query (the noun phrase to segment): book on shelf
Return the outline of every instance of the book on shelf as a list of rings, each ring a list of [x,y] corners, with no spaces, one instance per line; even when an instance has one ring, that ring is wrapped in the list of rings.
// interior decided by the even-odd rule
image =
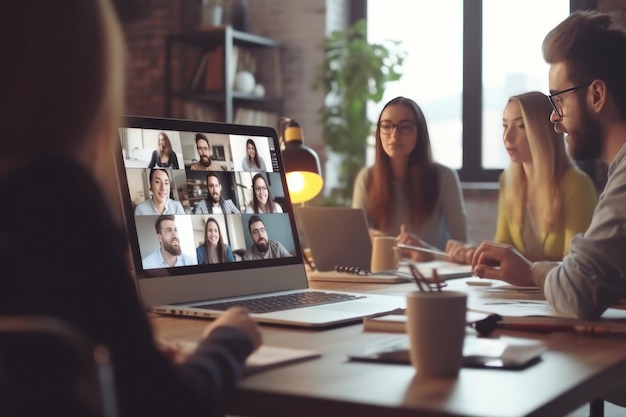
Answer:
[[[224,90],[224,46],[220,45],[207,53],[205,86],[205,90],[209,92]]]
[[[203,83],[206,73],[206,66],[208,58],[208,53],[203,53],[200,57],[197,65],[190,82],[189,87],[189,91],[197,91]]]
[[[277,129],[279,121],[279,117],[278,113],[251,109],[243,107],[238,107],[235,113],[233,123],[248,125],[268,126]]]
[[[209,122],[214,121],[220,121],[221,119],[220,113],[216,107],[212,106],[199,104],[194,102],[183,102],[183,116],[185,119]]]

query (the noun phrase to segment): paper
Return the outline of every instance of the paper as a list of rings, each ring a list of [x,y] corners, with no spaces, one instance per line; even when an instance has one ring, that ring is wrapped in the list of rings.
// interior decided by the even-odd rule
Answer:
[[[439,278],[442,280],[465,277],[471,277],[472,275],[471,265],[467,265],[450,262],[449,261],[433,260],[435,261],[423,262],[415,262],[413,263],[419,270],[425,278],[430,279],[432,278],[432,270],[436,268]],[[410,271],[407,262],[401,262],[399,270],[402,273],[410,275]]]
[[[248,357],[245,363],[244,376],[272,368],[306,360],[317,358],[321,356],[320,352],[308,350],[273,346],[263,345]],[[191,353],[196,349],[197,342],[181,341],[177,343],[184,352]]]
[[[345,272],[329,271],[312,271],[307,273],[308,279],[312,281],[328,281],[347,282],[370,283],[380,283],[389,284],[410,282],[412,279],[406,276],[400,276],[393,273],[380,273],[365,275],[358,275]]]

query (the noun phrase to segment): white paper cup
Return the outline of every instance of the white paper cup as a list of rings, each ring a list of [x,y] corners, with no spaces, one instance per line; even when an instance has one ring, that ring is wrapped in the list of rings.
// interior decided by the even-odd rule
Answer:
[[[407,329],[410,345],[410,360],[419,375],[443,377],[456,377],[462,365],[466,320],[467,293],[457,291],[415,291],[408,294],[406,302]]]
[[[384,271],[389,271],[398,269],[399,260],[396,237],[380,236],[373,239],[371,263],[370,266],[370,271],[373,273]]]

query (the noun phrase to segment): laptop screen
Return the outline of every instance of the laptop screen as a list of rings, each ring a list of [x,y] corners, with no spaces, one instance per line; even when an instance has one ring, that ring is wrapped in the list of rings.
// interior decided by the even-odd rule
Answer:
[[[276,132],[273,128],[146,117],[127,117],[119,130],[119,148],[116,161],[124,221],[129,235],[132,265],[142,297],[147,304],[179,302],[267,292],[285,289],[306,288],[306,278]],[[282,277],[286,272],[298,277]]]

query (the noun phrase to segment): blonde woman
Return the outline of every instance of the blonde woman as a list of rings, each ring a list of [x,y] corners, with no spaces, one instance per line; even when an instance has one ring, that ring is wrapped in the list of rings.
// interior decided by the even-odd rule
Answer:
[[[596,190],[590,178],[576,167],[566,152],[563,134],[556,132],[549,118],[552,110],[548,97],[539,92],[528,92],[510,98],[503,112],[503,141],[511,160],[510,165],[501,173],[497,226],[494,241],[511,245],[531,261],[546,260],[560,261],[568,251],[571,238],[578,233],[584,232],[589,225],[597,200]],[[459,242],[449,241],[446,250],[451,260],[470,264],[475,248]]]
[[[127,261],[126,233],[118,222],[113,208],[119,194],[112,165],[123,102],[124,47],[121,29],[110,0],[65,0],[60,2],[38,2],[35,14],[29,1],[11,4],[11,17],[0,26],[0,49],[11,63],[0,78],[0,109],[5,118],[0,142],[3,151],[0,155],[0,194],[7,196],[0,208],[0,215],[7,220],[0,228],[0,306],[1,314],[44,315],[60,319],[75,327],[94,342],[108,347],[111,353],[120,416],[210,416],[222,414],[225,398],[234,392],[246,358],[262,341],[257,327],[244,310],[235,309],[205,327],[197,349],[188,355],[173,349],[159,349],[143,307],[139,301]],[[75,396],[72,372],[63,373],[53,360],[39,370],[55,380],[43,387],[19,368],[40,353],[3,345],[3,352],[14,361],[2,369],[3,377],[10,373],[15,386],[28,386],[29,390],[16,390],[9,396],[3,396],[0,408],[17,409],[24,415],[50,415],[50,404],[55,404],[55,412],[73,416],[91,414],[64,401]],[[46,203],[44,216],[40,204],[21,204],[34,196]],[[53,166],[55,186],[41,179],[49,170]]]

